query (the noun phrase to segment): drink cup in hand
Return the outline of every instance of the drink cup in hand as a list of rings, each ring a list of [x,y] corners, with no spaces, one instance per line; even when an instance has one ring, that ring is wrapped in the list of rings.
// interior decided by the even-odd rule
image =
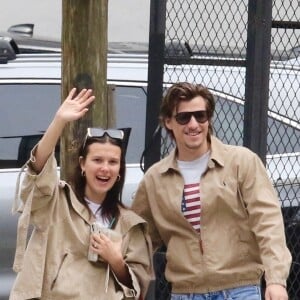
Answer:
[[[116,242],[120,241],[122,238],[121,234],[109,228],[106,228],[100,225],[99,223],[95,222],[91,225],[91,234],[101,234],[99,233],[106,235],[111,241]],[[88,256],[88,260],[94,262],[96,262],[98,259],[98,254],[93,251],[89,249]]]

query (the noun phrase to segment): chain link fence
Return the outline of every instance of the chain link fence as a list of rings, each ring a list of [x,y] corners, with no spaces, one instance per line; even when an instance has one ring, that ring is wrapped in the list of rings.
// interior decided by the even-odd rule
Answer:
[[[273,164],[280,173],[276,179],[275,186],[278,192],[282,204],[286,230],[287,243],[293,257],[292,265],[288,282],[288,287],[290,299],[300,299],[300,288],[299,284],[300,278],[300,213],[299,209],[300,199],[300,164],[299,160],[300,152],[300,69],[300,1],[277,1],[273,1],[272,20],[271,48],[274,54],[272,66],[276,69],[270,75],[270,82],[275,82],[269,92],[270,104],[270,111],[286,118],[286,123],[292,125],[286,127],[280,126],[283,123],[271,118],[268,123],[268,138],[267,142],[269,154],[274,156],[270,158],[270,164]]]
[[[162,55],[162,90],[174,82],[183,81],[195,82],[207,86],[215,96],[216,104],[216,112],[214,118],[214,134],[224,142],[237,145],[256,145],[252,141],[262,140],[257,152],[265,163],[270,177],[278,193],[282,206],[286,230],[287,244],[293,256],[293,261],[288,286],[290,300],[300,299],[300,182],[300,103],[300,2],[295,0],[272,0],[269,7],[257,1],[192,0],[188,1],[174,0],[153,1],[161,12],[165,12],[165,16],[153,17],[154,27],[163,24],[160,34],[164,33],[164,53],[155,52],[156,57]],[[168,300],[170,288],[163,275],[165,261],[164,250],[155,253],[156,276],[157,274],[155,300]],[[174,145],[162,129],[160,143],[160,157],[164,157]],[[252,44],[266,50],[265,56],[260,56],[259,52],[251,52]],[[264,72],[266,80],[255,81],[256,71]],[[262,27],[258,28],[252,40],[253,27],[261,20]],[[249,110],[247,106],[255,102],[255,95],[261,96],[256,105]],[[254,67],[254,84],[251,85],[251,63]],[[269,15],[271,28],[265,30]],[[151,62],[151,37],[149,49],[149,65]],[[248,93],[251,97],[247,96],[247,90],[257,90],[255,94]],[[148,101],[153,105],[153,98],[150,91]],[[150,90],[152,85],[150,73],[149,80]],[[159,74],[159,67],[152,72]],[[263,89],[267,92],[264,100]],[[246,130],[253,129],[248,135]],[[266,34],[260,36],[261,30]],[[260,134],[265,131],[265,135]]]

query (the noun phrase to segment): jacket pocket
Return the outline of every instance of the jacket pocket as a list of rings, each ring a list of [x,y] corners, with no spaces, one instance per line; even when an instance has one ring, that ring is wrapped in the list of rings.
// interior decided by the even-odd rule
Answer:
[[[54,287],[57,280],[57,278],[59,274],[63,264],[64,264],[64,260],[65,261],[68,254],[66,252],[63,256],[61,263],[60,263],[57,271],[51,285],[50,289],[52,290]]]
[[[89,263],[86,257],[78,256],[71,253],[65,253],[62,258],[61,262],[58,267],[53,280],[51,284],[50,295],[53,299],[80,299],[81,294],[83,290],[88,289],[85,283],[92,279],[89,274]]]

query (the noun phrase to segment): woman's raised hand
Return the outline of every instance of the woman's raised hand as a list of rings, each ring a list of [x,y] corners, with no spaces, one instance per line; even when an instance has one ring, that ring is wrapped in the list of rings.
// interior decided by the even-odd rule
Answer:
[[[82,89],[75,97],[76,89],[77,88],[72,88],[67,97],[61,105],[58,110],[56,114],[56,117],[65,122],[68,122],[77,120],[84,116],[88,110],[88,106],[94,101],[95,97],[96,96],[92,95],[93,91],[90,89]]]
[[[61,105],[57,111],[54,118],[40,141],[39,140],[38,146],[35,153],[35,160],[32,164],[33,169],[38,173],[42,170],[48,158],[53,151],[60,137],[65,126],[68,122],[77,120],[83,116],[88,110],[88,106],[93,102],[95,98],[92,94],[92,89],[84,89],[80,91],[78,95],[75,96],[76,90],[77,89],[73,88],[65,100]]]

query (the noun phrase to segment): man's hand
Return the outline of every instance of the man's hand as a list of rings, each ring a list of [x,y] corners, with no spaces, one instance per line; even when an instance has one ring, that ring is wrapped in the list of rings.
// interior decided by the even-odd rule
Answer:
[[[281,285],[277,284],[271,284],[266,287],[265,298],[265,300],[288,300],[288,295],[285,287]]]

